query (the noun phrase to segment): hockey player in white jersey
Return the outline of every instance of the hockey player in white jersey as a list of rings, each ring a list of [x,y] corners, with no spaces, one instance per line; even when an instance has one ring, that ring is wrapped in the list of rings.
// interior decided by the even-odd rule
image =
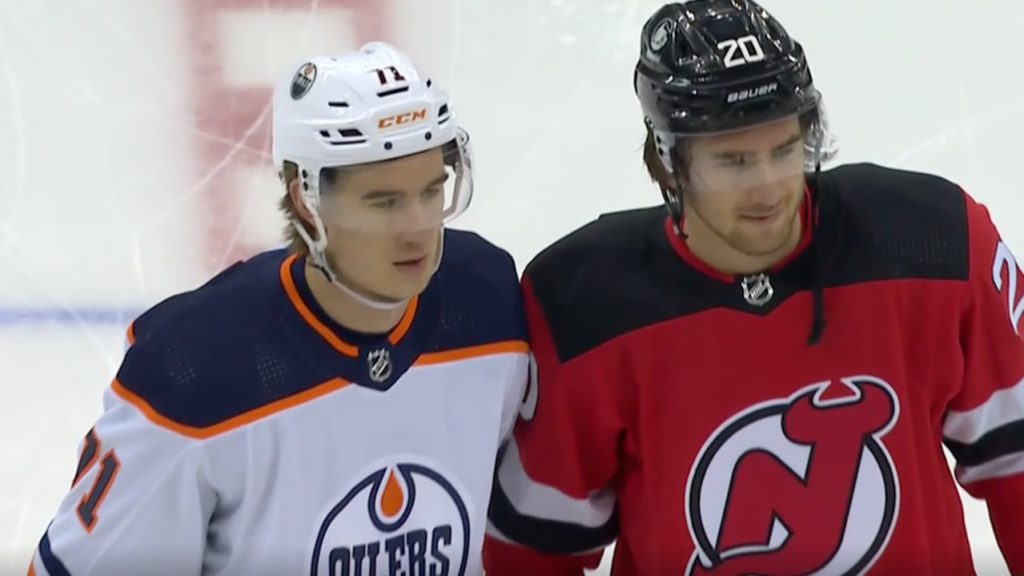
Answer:
[[[175,575],[460,576],[482,574],[480,553],[496,452],[516,412],[529,368],[516,271],[510,255],[474,234],[444,227],[466,208],[472,193],[472,166],[468,137],[459,126],[446,94],[394,47],[373,42],[348,55],[309,58],[274,93],[273,149],[288,194],[282,204],[293,221],[293,245],[234,265],[203,286],[160,303],[132,323],[126,356],[104,398],[104,411],[83,440],[74,484],[39,542],[28,573],[40,575]]]

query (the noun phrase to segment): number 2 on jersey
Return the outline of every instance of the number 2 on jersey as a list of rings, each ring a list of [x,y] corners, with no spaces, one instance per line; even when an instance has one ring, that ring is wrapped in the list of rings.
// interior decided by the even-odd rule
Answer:
[[[76,486],[81,479],[99,462],[100,469],[90,489],[83,497],[76,509],[79,519],[87,532],[91,532],[95,526],[98,519],[98,510],[112,485],[120,467],[120,463],[114,450],[110,450],[100,459],[101,443],[94,430],[90,430],[85,437],[83,446],[72,487]]]
[[[1011,325],[1017,334],[1020,335],[1020,322],[1024,312],[1024,295],[1018,296],[1018,279],[1021,274],[1014,256],[1003,242],[1000,242],[997,247],[993,268],[993,278],[997,291],[1003,292],[1005,288],[1010,316]],[[1007,279],[1005,286],[1003,279],[1004,269]]]

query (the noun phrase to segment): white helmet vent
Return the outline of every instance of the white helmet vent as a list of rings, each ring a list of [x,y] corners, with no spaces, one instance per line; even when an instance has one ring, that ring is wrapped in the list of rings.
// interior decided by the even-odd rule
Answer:
[[[363,144],[367,142],[366,138],[360,130],[352,128],[338,129],[334,131],[326,130],[318,130],[319,135],[328,145],[335,146],[339,146],[359,144]]]

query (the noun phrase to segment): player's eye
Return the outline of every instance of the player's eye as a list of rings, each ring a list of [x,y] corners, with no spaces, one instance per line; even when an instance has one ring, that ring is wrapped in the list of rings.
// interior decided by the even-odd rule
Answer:
[[[724,158],[719,161],[719,166],[724,168],[741,169],[749,165],[751,160],[745,155],[738,155],[734,156],[731,156]]]
[[[370,206],[374,208],[388,210],[392,209],[397,206],[398,202],[397,198],[387,198],[387,199],[376,201],[371,203]]]
[[[777,159],[789,158],[796,152],[798,148],[795,144],[776,151],[773,153],[773,157]]]

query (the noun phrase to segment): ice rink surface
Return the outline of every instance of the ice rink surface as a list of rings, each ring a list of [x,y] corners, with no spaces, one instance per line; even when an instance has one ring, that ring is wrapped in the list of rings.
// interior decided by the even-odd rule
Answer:
[[[305,53],[347,50],[376,37],[401,45],[453,93],[457,111],[475,143],[477,186],[473,206],[456,226],[478,230],[513,253],[521,267],[547,243],[601,213],[661,201],[640,164],[643,127],[631,83],[640,26],[659,2],[605,0],[0,0],[0,500],[0,573],[20,574],[73,476],[80,439],[100,412],[100,396],[119,364],[125,327],[138,311],[177,291],[189,289],[236,259],[277,243],[282,222],[274,210],[279,192],[268,158],[269,84]],[[934,172],[958,182],[990,207],[1009,247],[1024,256],[1024,185],[1020,176],[1024,114],[1024,84],[1017,33],[1024,28],[1024,2],[995,0],[971,4],[949,0],[765,0],[765,4],[805,46],[842,150],[838,162],[866,161]],[[983,504],[967,499],[966,508],[979,574],[1007,574],[992,537]]]

